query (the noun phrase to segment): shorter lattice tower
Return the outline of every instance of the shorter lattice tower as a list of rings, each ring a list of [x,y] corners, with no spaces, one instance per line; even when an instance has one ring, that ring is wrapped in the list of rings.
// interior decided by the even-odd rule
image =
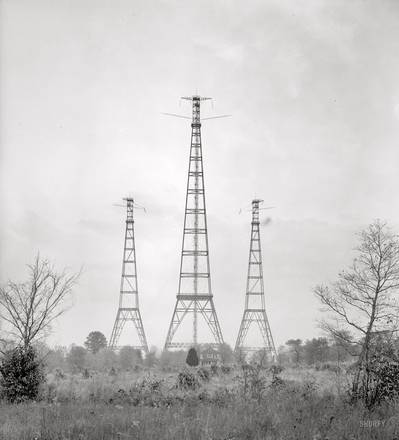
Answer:
[[[135,204],[133,198],[125,198],[127,213],[123,256],[122,271],[119,300],[119,305],[114,325],[109,343],[110,347],[116,349],[118,346],[119,339],[126,322],[132,321],[136,329],[139,341],[139,345],[135,344],[128,344],[147,353],[148,347],[141,316],[139,306],[135,247],[134,224],[134,218],[133,213]]]
[[[265,350],[273,359],[276,357],[276,351],[265,308],[262,256],[260,234],[259,206],[263,201],[255,198],[252,202],[252,212],[251,233],[248,270],[244,313],[243,314],[235,348],[236,353],[241,352],[245,354],[261,350]],[[245,343],[246,337],[251,324],[256,324],[259,328],[263,342],[261,346],[247,346]]]

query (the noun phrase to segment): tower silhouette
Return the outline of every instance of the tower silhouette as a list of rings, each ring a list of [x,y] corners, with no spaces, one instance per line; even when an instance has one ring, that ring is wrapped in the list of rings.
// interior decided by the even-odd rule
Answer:
[[[177,299],[165,343],[165,349],[189,347],[198,344],[198,317],[202,315],[214,338],[214,345],[223,344],[223,337],[214,305],[211,284],[209,257],[207,224],[201,136],[200,102],[211,98],[196,96],[181,98],[192,102],[191,144],[190,149],[183,233],[179,281]],[[193,315],[193,327],[192,340],[184,342],[172,342],[175,334],[180,325],[187,315]]]
[[[139,305],[137,277],[135,244],[134,227],[134,220],[133,213],[135,204],[133,198],[125,198],[127,212],[123,255],[122,272],[119,300],[119,305],[109,344],[110,348],[117,348],[120,336],[127,321],[132,321],[136,329],[139,341],[139,345],[135,345],[135,348],[142,350],[146,353],[148,352],[148,347],[140,312]]]
[[[252,202],[252,212],[251,233],[249,257],[245,303],[245,309],[243,314],[235,347],[235,351],[240,352],[247,353],[252,351],[265,350],[272,358],[276,358],[276,351],[265,308],[264,289],[262,257],[260,235],[259,206],[263,201],[255,198]],[[252,347],[245,345],[245,340],[249,329],[252,323],[256,323],[259,328],[263,342],[261,346]]]

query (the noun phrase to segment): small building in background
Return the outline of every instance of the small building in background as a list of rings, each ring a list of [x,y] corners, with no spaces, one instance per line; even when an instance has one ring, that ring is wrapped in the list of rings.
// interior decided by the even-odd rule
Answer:
[[[200,365],[203,366],[207,366],[209,367],[213,365],[220,365],[221,363],[221,358],[219,352],[215,349],[211,347],[207,347],[203,349],[202,348],[200,355]]]

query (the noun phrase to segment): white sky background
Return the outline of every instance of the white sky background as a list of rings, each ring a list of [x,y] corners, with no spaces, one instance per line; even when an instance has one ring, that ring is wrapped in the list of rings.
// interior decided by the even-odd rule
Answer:
[[[135,225],[141,308],[149,345],[162,346],[176,300],[190,135],[189,122],[160,115],[161,111],[190,114],[189,104],[179,105],[178,97],[195,93],[215,97],[214,108],[204,103],[202,115],[233,114],[232,118],[204,122],[202,130],[212,278],[216,308],[226,341],[234,345],[243,308],[249,243],[250,214],[237,214],[256,195],[277,208],[264,214],[272,216],[272,224],[262,229],[267,311],[277,346],[292,337],[305,339],[321,334],[316,323],[321,311],[311,289],[317,283],[331,281],[353,256],[354,233],[378,216],[398,228],[399,208],[398,188],[399,80],[399,3],[395,1],[238,1],[170,2],[83,0],[1,0],[0,133],[0,194],[1,220],[0,279],[24,280],[26,268],[38,251],[61,268],[86,269],[74,293],[74,307],[55,325],[50,344],[82,343],[90,330],[100,330],[109,338],[118,303],[125,211],[111,205],[130,192],[149,212],[137,212]]]

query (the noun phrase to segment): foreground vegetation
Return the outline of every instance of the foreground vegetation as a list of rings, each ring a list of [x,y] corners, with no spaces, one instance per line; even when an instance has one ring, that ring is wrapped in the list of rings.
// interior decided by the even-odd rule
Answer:
[[[399,288],[399,237],[390,230],[385,223],[375,221],[359,235],[358,256],[347,270],[341,272],[335,284],[316,286],[315,293],[330,315],[322,323],[328,337],[308,340],[290,339],[278,352],[278,365],[271,365],[267,350],[260,350],[247,359],[239,349],[235,354],[227,344],[219,345],[217,352],[203,344],[186,352],[163,352],[159,357],[155,349],[145,355],[131,347],[122,347],[117,353],[109,348],[105,336],[99,331],[91,331],[83,346],[49,348],[39,342],[48,332],[53,321],[65,311],[63,304],[80,274],[57,273],[50,264],[37,258],[29,268],[31,276],[25,283],[17,284],[11,281],[0,289],[0,316],[10,326],[9,337],[0,339],[0,440],[69,440],[130,439],[217,440],[298,439],[311,440],[399,439],[399,339],[397,335],[397,319],[399,308],[396,298]],[[223,365],[201,366],[214,363],[214,358]]]
[[[198,368],[166,373],[155,369],[133,373],[113,375],[96,374],[88,378],[81,375],[67,375],[62,377],[51,373],[41,391],[41,401],[12,405],[4,403],[0,404],[0,440],[79,439],[83,440],[138,439],[204,440],[273,439],[395,439],[399,431],[399,403],[392,403],[388,406],[382,405],[372,411],[366,409],[359,402],[355,405],[350,404],[344,391],[348,382],[347,373],[338,373],[327,370],[317,371],[308,368],[288,369],[279,374],[274,374],[269,370],[245,370],[239,368],[226,372]]]

